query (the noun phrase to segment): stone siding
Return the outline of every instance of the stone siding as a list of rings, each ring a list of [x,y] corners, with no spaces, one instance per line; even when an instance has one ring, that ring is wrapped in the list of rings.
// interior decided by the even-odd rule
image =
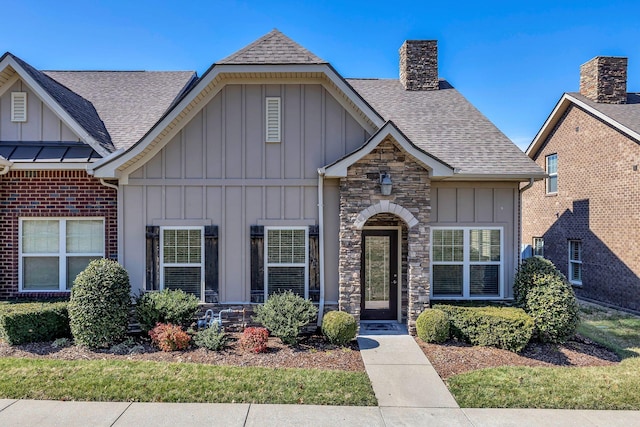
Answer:
[[[406,90],[435,90],[439,89],[437,46],[437,40],[406,40],[400,49],[400,81]]]
[[[621,57],[596,57],[581,66],[580,71],[580,93],[586,97],[596,102],[612,104],[622,104],[626,103],[627,97],[627,58]]]
[[[341,310],[351,313],[359,320],[361,308],[361,239],[362,225],[378,224],[391,218],[388,214],[393,214],[396,221],[401,220],[406,228],[406,262],[402,261],[407,277],[406,296],[399,301],[410,331],[415,334],[415,322],[418,316],[429,303],[429,261],[430,178],[427,171],[393,141],[388,138],[369,154],[348,168],[348,176],[340,179],[340,243],[339,266],[340,288],[339,305]],[[393,189],[391,196],[384,196],[380,193],[379,172],[388,172],[392,180]]]

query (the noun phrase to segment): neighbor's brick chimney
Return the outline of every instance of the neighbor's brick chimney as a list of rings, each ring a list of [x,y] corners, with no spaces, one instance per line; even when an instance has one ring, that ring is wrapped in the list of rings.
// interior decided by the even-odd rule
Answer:
[[[400,81],[406,90],[416,91],[421,90],[435,90],[439,89],[438,73],[437,40],[406,40],[400,48]]]
[[[583,64],[580,68],[580,93],[584,96],[596,102],[612,104],[622,104],[626,103],[627,95],[627,58],[623,57],[608,57],[598,56]]]

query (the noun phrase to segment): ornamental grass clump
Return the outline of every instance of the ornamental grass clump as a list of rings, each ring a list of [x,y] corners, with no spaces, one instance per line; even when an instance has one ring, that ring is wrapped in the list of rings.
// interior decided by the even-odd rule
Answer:
[[[255,310],[256,315],[252,319],[261,324],[269,330],[272,335],[280,338],[283,343],[289,345],[295,344],[302,327],[307,325],[317,316],[317,309],[312,302],[301,297],[288,290],[284,292],[271,295],[265,304],[257,306]]]
[[[355,319],[352,315],[342,311],[330,311],[324,315],[322,323],[322,333],[329,341],[331,343],[335,345],[344,346],[355,338],[357,331],[357,323]]]
[[[418,316],[416,323],[417,334],[419,338],[428,343],[444,343],[449,337],[450,323],[447,314],[443,311],[439,309],[427,309]]]
[[[153,328],[158,323],[169,323],[181,326],[187,328],[195,319],[199,310],[199,303],[198,299],[195,295],[189,294],[179,289],[175,290],[165,289],[165,290],[154,292],[149,292],[142,294],[136,299],[135,312],[138,321],[143,332],[147,332]]]
[[[77,276],[72,287],[68,310],[71,333],[77,345],[93,348],[108,347],[123,340],[126,336],[129,322],[129,312],[131,304],[129,276],[126,270],[117,262],[107,259],[92,260],[83,272]]]

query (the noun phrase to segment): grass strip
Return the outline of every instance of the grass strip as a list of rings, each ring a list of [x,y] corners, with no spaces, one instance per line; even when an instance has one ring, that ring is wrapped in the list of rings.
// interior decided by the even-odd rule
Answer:
[[[2,358],[0,362],[0,398],[93,401],[180,402],[299,404],[334,405],[377,405],[367,374],[359,372],[327,371],[304,369],[278,369],[254,367],[226,367],[186,363],[146,362],[135,361],[74,361]]]
[[[538,368],[506,367],[485,369],[457,375],[448,379],[449,388],[459,405],[464,408],[543,408],[566,409],[621,410],[640,410],[640,374],[640,358],[631,358],[623,361],[618,366],[575,368]]]
[[[640,356],[640,318],[630,314],[610,309],[602,308],[591,306],[581,307],[580,315],[581,317],[581,322],[578,328],[578,333],[612,350],[621,358],[634,357]]]

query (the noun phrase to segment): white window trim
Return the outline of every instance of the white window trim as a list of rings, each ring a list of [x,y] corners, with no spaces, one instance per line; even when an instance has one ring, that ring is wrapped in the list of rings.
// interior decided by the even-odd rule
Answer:
[[[205,272],[204,268],[205,264],[204,230],[204,226],[160,226],[160,263],[159,267],[160,271],[160,275],[159,290],[165,290],[164,281],[164,267],[195,267],[200,266],[201,271],[200,280],[201,278],[200,289],[200,300],[204,302],[205,292]],[[201,252],[200,263],[164,263],[164,230],[200,230],[201,236]]]
[[[19,233],[18,237],[19,243],[19,264],[18,268],[19,286],[19,292],[24,293],[65,292],[71,292],[66,288],[67,272],[67,265],[66,261],[68,257],[104,257],[104,248],[106,244],[107,236],[104,230],[105,224],[105,217],[19,217]],[[68,220],[101,220],[103,225],[103,239],[102,252],[98,253],[70,253],[66,252],[66,226]],[[53,220],[58,221],[58,231],[59,235],[58,252],[54,253],[35,253],[23,254],[22,242],[23,238],[23,221],[43,221],[45,220]],[[58,289],[34,290],[28,289],[24,289],[23,282],[23,258],[38,257],[54,257],[58,257],[59,265],[59,270]]]
[[[304,298],[309,299],[309,232],[308,227],[302,226],[264,226],[264,249],[263,253],[264,259],[264,301],[268,301],[269,292],[268,273],[269,267],[304,267]],[[304,265],[301,263],[272,263],[268,262],[268,230],[304,230],[305,236],[305,260]]]
[[[282,130],[281,97],[265,97],[265,141],[269,143],[277,143],[281,142],[282,136]],[[270,105],[271,103],[275,103],[277,108],[275,113],[277,116],[277,123],[274,128],[270,128],[270,114],[271,110]],[[275,132],[274,136],[270,137],[271,132]]]
[[[538,256],[544,258],[544,238],[542,237],[533,237],[532,240],[532,255],[534,256]],[[537,248],[536,241],[540,240],[542,243],[541,249],[540,253],[537,253]]]
[[[11,121],[14,122],[22,123],[27,121],[27,92],[11,92]],[[17,102],[21,101],[24,105],[24,110],[22,115],[18,115],[15,108]]]
[[[582,275],[583,271],[582,266],[583,262],[582,259],[582,251],[583,253],[582,244],[582,240],[573,239],[568,241],[568,270],[569,282],[574,285],[581,286],[582,284]],[[573,252],[571,247],[572,243],[577,243],[581,246],[579,247],[580,253],[580,259],[575,261],[572,257]],[[580,264],[580,280],[572,280],[573,274],[573,269],[575,264]]]
[[[558,157],[557,153],[554,153],[549,155],[545,156],[545,171],[549,176],[549,177],[545,179],[545,190],[546,194],[557,194],[558,190],[558,175],[557,171],[558,167]],[[556,172],[552,173],[548,173],[549,165],[549,158],[553,156],[555,156],[556,160]],[[549,188],[550,178],[556,177],[556,191],[549,191]]]
[[[504,227],[490,226],[439,226],[430,228],[430,254],[433,254],[433,232],[436,230],[463,230],[463,262],[444,261],[438,262],[434,261],[430,255],[431,260],[430,265],[430,277],[433,278],[433,265],[463,265],[463,289],[462,296],[458,295],[434,295],[433,290],[433,286],[430,286],[430,297],[435,300],[440,299],[462,299],[489,300],[499,298],[503,298],[504,290]],[[470,230],[500,230],[500,261],[470,261]],[[470,265],[499,265],[498,295],[470,295]]]

